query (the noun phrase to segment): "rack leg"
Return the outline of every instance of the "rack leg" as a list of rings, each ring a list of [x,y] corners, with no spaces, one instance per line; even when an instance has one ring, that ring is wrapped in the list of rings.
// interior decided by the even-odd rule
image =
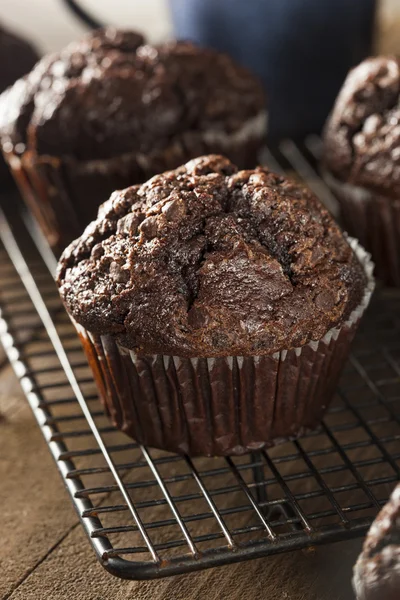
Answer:
[[[256,491],[256,499],[258,503],[262,503],[266,501],[267,497],[266,486],[261,483],[264,481],[264,470],[262,454],[256,451],[251,453],[250,457],[251,463],[254,463],[254,466],[252,467],[254,483],[258,484],[255,489]],[[260,507],[264,510],[262,511],[267,513],[268,509],[267,507]]]
[[[252,467],[254,483],[260,484],[256,486],[256,499],[259,504],[262,504],[267,501],[268,497],[267,495],[266,484],[262,484],[265,478],[263,459],[261,452],[252,452],[250,458],[251,463],[256,465]],[[270,519],[281,519],[282,517],[286,520],[293,518],[297,516],[291,505],[288,503],[282,503],[284,504],[279,504],[271,508],[267,506],[261,506],[263,513]],[[290,526],[294,530],[303,530],[300,524],[295,523]]]

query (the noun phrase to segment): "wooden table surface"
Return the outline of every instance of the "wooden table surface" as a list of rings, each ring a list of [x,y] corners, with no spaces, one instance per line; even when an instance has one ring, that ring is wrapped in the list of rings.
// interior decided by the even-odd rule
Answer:
[[[360,539],[323,546],[313,550],[299,551],[192,574],[147,582],[122,581],[110,576],[98,563],[80,524],[38,427],[11,368],[0,350],[0,600],[128,600],[317,600],[354,600],[351,584],[351,570],[361,547]],[[394,28],[393,9],[398,0],[384,0],[381,4],[377,48],[381,51],[398,49],[398,35],[391,35]]]
[[[290,600],[346,600],[354,598],[350,586],[351,568],[362,545],[360,540],[334,544],[307,551],[300,551],[152,582],[133,582],[119,580],[108,574],[98,563],[80,524],[38,427],[10,366],[0,358],[0,508],[0,599],[20,600],[63,599],[84,600],[119,600],[133,598],[140,600],[190,600],[194,599],[223,600],[285,599]]]

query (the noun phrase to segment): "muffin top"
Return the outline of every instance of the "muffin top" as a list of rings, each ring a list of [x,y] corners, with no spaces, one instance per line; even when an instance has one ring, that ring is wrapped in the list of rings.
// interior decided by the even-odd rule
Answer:
[[[358,186],[370,188],[385,195],[398,197],[400,189],[400,61],[394,56],[380,56],[367,59],[349,73],[335,104],[333,111],[327,123],[324,134],[325,162],[329,170],[341,180]]]
[[[387,503],[380,512],[372,525],[364,542],[363,549],[354,569],[354,586],[360,597],[370,600],[397,600],[400,587],[400,484],[398,484]]]
[[[12,33],[0,27],[0,92],[4,90],[18,79],[30,71],[39,58],[37,53],[33,47],[28,42]]]
[[[71,43],[61,52],[44,57],[27,77],[19,81],[0,98],[0,133],[4,149],[22,152],[26,149],[52,156],[69,156],[80,160],[105,159],[133,152],[146,153],[155,148],[168,145],[190,133],[200,134],[204,131],[236,132],[246,121],[259,115],[264,109],[264,97],[260,84],[244,69],[235,64],[228,56],[184,42],[171,42],[157,46],[145,45],[142,36],[134,32],[107,28],[95,32],[78,42]]]
[[[177,169],[154,177],[142,185],[115,192],[99,210],[98,219],[88,226],[82,236],[66,249],[59,262],[58,285],[67,309],[80,324],[93,333],[112,334],[120,344],[141,353],[192,356],[260,355],[303,345],[310,340],[318,340],[333,326],[341,324],[361,300],[365,284],[363,269],[330,214],[310,192],[290,181],[263,168],[240,171],[223,156],[211,155],[198,158]]]

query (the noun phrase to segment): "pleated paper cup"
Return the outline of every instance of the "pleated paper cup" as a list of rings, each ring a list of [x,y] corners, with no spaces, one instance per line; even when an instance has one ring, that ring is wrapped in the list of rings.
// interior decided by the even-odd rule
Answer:
[[[155,174],[174,169],[193,158],[210,153],[223,153],[241,168],[253,168],[258,162],[258,154],[264,142],[267,118],[265,111],[244,123],[241,128],[231,134],[211,130],[202,132],[189,132],[183,133],[179,142],[173,140],[167,147],[153,150],[147,154],[129,153],[117,157],[100,160],[80,161],[71,157],[55,157],[37,154],[29,150],[20,155],[9,151],[3,154],[26,203],[33,214],[52,248],[58,256],[69,243],[79,236],[88,224],[96,217],[99,206],[108,199],[112,192],[146,181]]]
[[[375,274],[385,285],[400,287],[400,198],[391,198],[360,187],[339,181],[329,173],[325,173],[324,177],[335,195],[340,205],[344,227],[350,235],[355,236],[366,249],[371,253],[375,266]]]
[[[142,444],[173,452],[208,456],[237,455],[271,446],[283,441],[293,439],[316,427],[320,422],[331,400],[361,317],[368,305],[374,288],[373,267],[369,254],[352,238],[349,242],[365,270],[367,283],[362,300],[343,325],[329,330],[321,340],[310,342],[301,347],[261,356],[232,356],[213,358],[202,357],[194,358],[160,355],[143,356],[122,346],[110,335],[96,335],[75,323],[94,375],[103,403],[115,426]]]

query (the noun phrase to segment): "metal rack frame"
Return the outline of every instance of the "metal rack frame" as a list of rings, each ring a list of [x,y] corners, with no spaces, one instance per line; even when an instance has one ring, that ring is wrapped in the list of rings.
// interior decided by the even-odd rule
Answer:
[[[267,451],[236,458],[192,459],[139,446],[112,427],[104,415],[76,335],[63,308],[51,276],[54,260],[29,215],[24,221],[2,214],[0,220],[0,281],[0,337],[64,481],[80,519],[101,564],[115,576],[138,579],[162,577],[350,538],[364,533],[400,476],[400,293],[383,290],[377,293],[356,341],[331,410],[319,429],[302,438]],[[335,201],[312,167],[312,155],[318,154],[319,140],[311,137],[302,151],[291,141],[282,142],[277,154],[265,153],[265,159],[275,170],[290,169],[302,179],[334,210]]]

